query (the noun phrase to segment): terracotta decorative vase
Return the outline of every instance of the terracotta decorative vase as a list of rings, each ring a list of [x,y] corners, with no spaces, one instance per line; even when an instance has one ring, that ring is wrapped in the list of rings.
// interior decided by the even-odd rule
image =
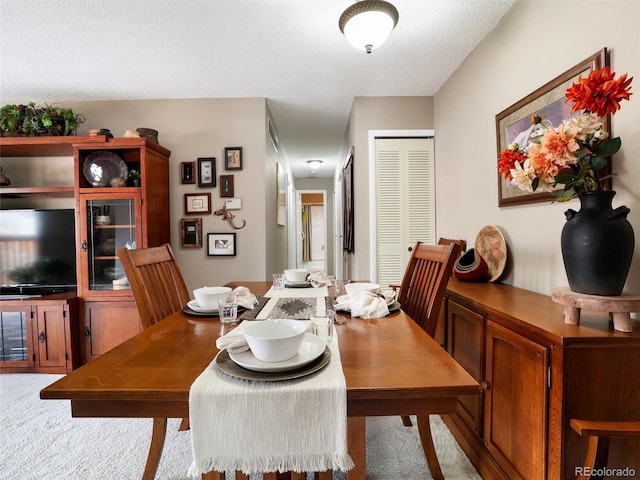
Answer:
[[[635,242],[633,229],[626,217],[631,210],[625,206],[612,209],[612,200],[616,192],[612,191],[587,192],[580,196],[581,207],[579,211],[568,209],[565,213],[567,221],[561,233],[561,249],[570,289],[574,292],[602,296],[617,296],[621,294],[631,265]]]

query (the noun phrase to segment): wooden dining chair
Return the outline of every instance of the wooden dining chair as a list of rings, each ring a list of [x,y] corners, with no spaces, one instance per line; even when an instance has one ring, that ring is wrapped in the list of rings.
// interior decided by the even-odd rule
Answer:
[[[570,424],[573,430],[582,436],[588,437],[589,441],[587,453],[581,469],[576,475],[576,480],[587,480],[593,478],[603,478],[591,476],[586,472],[591,472],[604,471],[607,467],[609,451],[609,442],[610,438],[640,438],[640,421],[595,421],[579,419],[571,419]]]
[[[142,327],[146,329],[174,313],[181,310],[191,298],[169,243],[158,247],[135,249],[120,248],[116,251],[125,272],[135,300]],[[154,418],[151,443],[143,477],[143,480],[152,480],[155,476],[166,436],[167,418]],[[189,418],[183,418],[179,430],[183,431],[189,429]]]
[[[430,336],[434,336],[440,310],[446,289],[448,281],[451,276],[454,264],[457,260],[461,249],[460,244],[455,242],[445,245],[431,245],[417,242],[413,250],[402,281],[398,297],[398,301],[404,311],[426,331]]]
[[[143,330],[176,312],[181,310],[190,300],[190,295],[169,243],[158,247],[134,249],[121,248],[117,252],[130,285],[137,307]]]
[[[435,332],[448,281],[452,274],[453,267],[461,252],[461,242],[451,241],[444,244],[432,245],[417,242],[413,250],[402,281],[398,298],[403,311],[409,315],[429,336],[434,337]],[[417,414],[419,433],[429,468],[435,480],[443,480],[442,472],[438,461],[433,442],[428,414]],[[401,416],[404,426],[412,426],[409,416]]]

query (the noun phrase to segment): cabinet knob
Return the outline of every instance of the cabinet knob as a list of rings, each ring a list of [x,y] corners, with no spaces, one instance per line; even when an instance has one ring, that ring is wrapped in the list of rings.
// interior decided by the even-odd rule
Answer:
[[[45,332],[41,330],[38,335],[38,339],[40,343],[44,343],[45,341]]]
[[[408,250],[410,253],[413,249],[414,248],[410,246],[409,248],[408,246]]]
[[[86,326],[84,330],[84,334],[85,338],[87,338],[91,336],[91,333],[89,328],[87,327]]]
[[[488,391],[490,389],[490,385],[488,381],[482,381],[481,383],[481,387],[483,391]]]
[[[84,239],[81,243],[81,251],[83,252],[87,252],[87,241],[85,240]]]

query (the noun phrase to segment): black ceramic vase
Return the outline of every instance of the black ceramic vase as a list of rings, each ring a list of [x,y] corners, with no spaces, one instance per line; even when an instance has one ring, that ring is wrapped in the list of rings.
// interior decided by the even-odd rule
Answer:
[[[581,207],[578,212],[569,208],[565,213],[567,221],[561,233],[561,245],[563,258],[570,289],[574,292],[604,296],[617,296],[622,293],[632,260],[634,247],[634,231],[626,217],[631,210],[624,205],[613,210],[612,203],[615,191],[586,192],[580,196]]]

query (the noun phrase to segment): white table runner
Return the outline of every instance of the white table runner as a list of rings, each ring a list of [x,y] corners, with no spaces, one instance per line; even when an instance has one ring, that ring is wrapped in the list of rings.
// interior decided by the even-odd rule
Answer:
[[[334,329],[334,339],[329,345],[332,359],[323,370],[307,377],[294,380],[267,382],[240,380],[221,373],[214,360],[192,385],[189,397],[193,460],[189,473],[195,478],[208,471],[241,471],[247,474],[278,471],[313,472],[333,469],[346,471],[353,467],[353,462],[347,451],[346,432],[346,384],[341,364],[337,333]],[[287,289],[285,297],[292,297],[292,290],[315,290],[315,295],[306,295],[306,299],[317,295],[320,305],[327,293],[318,289]],[[263,316],[262,310],[258,318]]]

